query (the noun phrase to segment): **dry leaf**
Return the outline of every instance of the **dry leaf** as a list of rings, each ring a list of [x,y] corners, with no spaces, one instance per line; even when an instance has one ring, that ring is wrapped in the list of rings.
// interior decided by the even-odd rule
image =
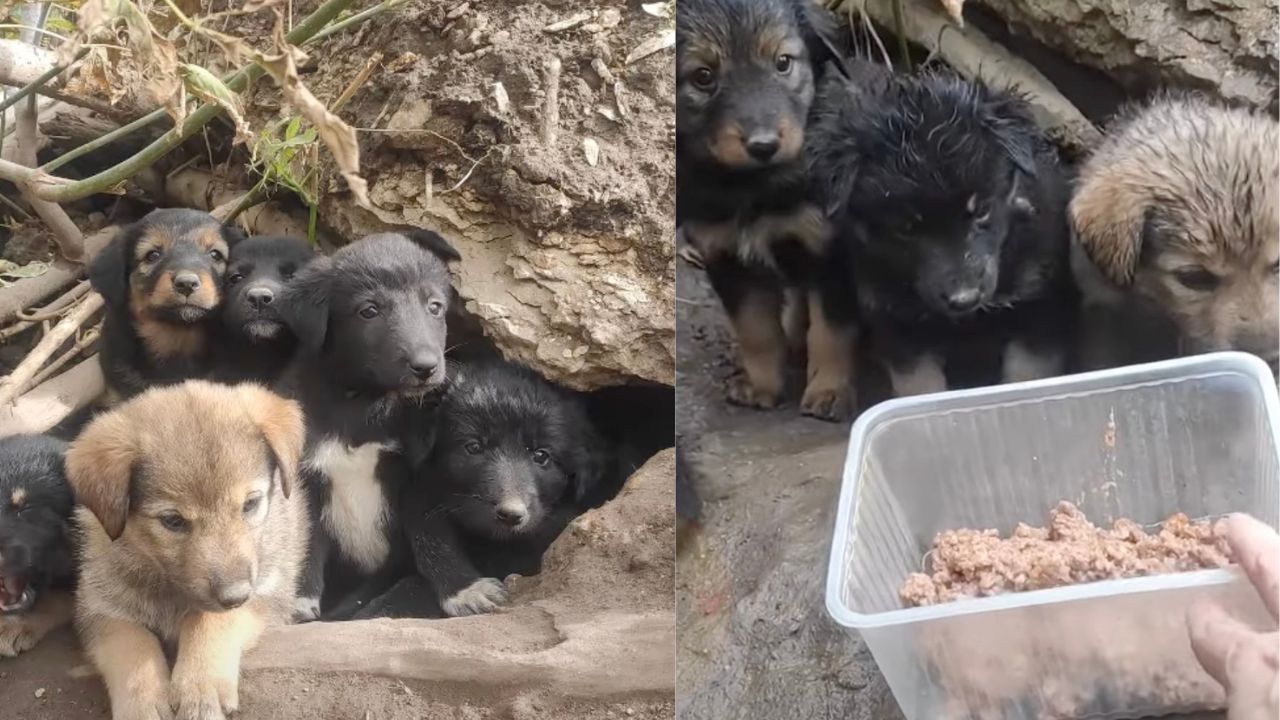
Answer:
[[[203,101],[217,104],[224,110],[235,125],[236,131],[235,144],[253,141],[253,136],[244,118],[239,96],[233,92],[215,75],[201,66],[183,63],[179,68],[186,90],[196,97]]]
[[[948,14],[956,23],[960,27],[964,27],[963,14],[963,8],[964,0],[940,0]]]
[[[280,87],[285,100],[316,128],[320,138],[329,149],[358,204],[371,209],[366,183],[359,171],[359,145],[355,130],[326,108],[303,84],[297,74],[297,64],[307,58],[304,52],[288,43],[284,33],[282,17],[278,14],[273,36],[275,53],[271,55],[256,53],[255,61],[269,73]]]
[[[670,29],[655,37],[643,42],[628,54],[625,60],[625,64],[630,64],[661,51],[674,47],[676,36],[674,29]]]

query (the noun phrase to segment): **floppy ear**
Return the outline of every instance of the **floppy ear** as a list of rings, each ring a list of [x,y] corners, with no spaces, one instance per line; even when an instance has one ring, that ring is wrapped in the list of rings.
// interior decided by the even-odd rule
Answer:
[[[128,514],[132,476],[138,449],[130,422],[123,414],[116,412],[104,415],[93,421],[68,450],[65,462],[67,477],[75,495],[76,503],[90,509],[112,541],[122,534]]]
[[[135,233],[135,226],[130,225],[122,230],[100,250],[89,266],[88,275],[92,288],[102,296],[109,306],[122,306],[127,304],[128,274],[128,265],[126,257],[126,248],[130,239]]]
[[[224,240],[227,244],[229,248],[233,248],[239,243],[246,239],[246,235],[238,226],[233,223],[228,223],[221,226],[221,234]]]
[[[297,338],[302,348],[313,354],[318,353],[323,346],[328,324],[330,294],[332,287],[332,259],[326,256],[318,256],[305,265],[288,283],[281,309],[283,319]]]
[[[1069,211],[1073,232],[1078,243],[1092,262],[1109,281],[1118,286],[1128,286],[1133,280],[1143,246],[1143,240],[1151,220],[1147,192],[1120,179],[1114,181],[1109,168],[1103,167],[1084,177],[1069,205]]]
[[[989,114],[983,123],[997,144],[1001,148],[1018,170],[1030,177],[1035,177],[1037,173],[1034,142],[1031,135],[1022,122]]]
[[[455,248],[439,234],[432,231],[419,229],[412,229],[405,233],[406,237],[422,248],[432,253],[447,263],[460,261],[462,258]]]
[[[239,385],[236,389],[241,397],[242,405],[258,427],[280,471],[283,494],[286,498],[290,497],[297,480],[305,439],[305,425],[303,413],[298,403],[281,397],[258,385],[250,383]]]

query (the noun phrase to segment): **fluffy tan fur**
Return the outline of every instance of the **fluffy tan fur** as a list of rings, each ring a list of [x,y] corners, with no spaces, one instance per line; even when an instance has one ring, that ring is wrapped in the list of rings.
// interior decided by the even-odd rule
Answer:
[[[300,407],[254,384],[231,387],[191,380],[179,385],[149,390],[95,420],[70,447],[66,467],[79,504],[75,518],[83,549],[75,621],[87,653],[105,680],[115,720],[166,717],[220,719],[238,709],[239,659],[267,625],[287,622],[291,616],[308,534],[306,498],[295,480],[305,433]],[[228,588],[246,588],[248,598],[228,609]],[[172,670],[166,660],[165,649],[177,652]]]
[[[1280,124],[1264,114],[1220,107],[1200,98],[1162,98],[1120,121],[1084,167],[1070,210],[1077,241],[1107,280],[1167,314],[1181,332],[1186,348],[1193,351],[1241,349],[1274,359],[1280,347],[1276,262],[1280,253]],[[1188,287],[1179,277],[1207,272],[1213,281]]]

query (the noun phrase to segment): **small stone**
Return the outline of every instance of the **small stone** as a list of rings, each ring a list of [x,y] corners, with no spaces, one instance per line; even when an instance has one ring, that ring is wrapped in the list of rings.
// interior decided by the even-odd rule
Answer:
[[[46,694],[46,688],[37,688],[34,693],[35,698],[42,699]]]
[[[493,95],[497,108],[499,114],[507,114],[510,103],[509,96],[504,86],[501,82],[495,82],[493,86]]]
[[[617,26],[621,20],[621,13],[616,9],[610,8],[603,11],[600,15],[598,21],[599,25],[605,29],[610,29]]]
[[[630,707],[626,709],[626,715],[629,716],[634,716],[635,712],[633,708],[632,710]]]
[[[598,164],[600,156],[600,148],[597,142],[591,138],[585,138],[583,142],[583,147],[587,162],[590,166],[594,167]]]

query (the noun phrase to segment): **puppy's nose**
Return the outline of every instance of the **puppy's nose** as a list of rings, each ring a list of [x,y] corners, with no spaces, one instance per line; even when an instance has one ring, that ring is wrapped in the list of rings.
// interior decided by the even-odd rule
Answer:
[[[255,287],[248,290],[246,294],[247,299],[253,308],[260,310],[266,306],[271,304],[274,298],[274,295],[271,289],[264,287]]]
[[[966,288],[947,295],[945,299],[948,308],[955,312],[967,312],[972,310],[979,304],[980,296],[979,290],[975,288]]]
[[[191,295],[200,285],[200,281],[199,277],[196,273],[188,271],[184,271],[176,274],[173,278],[172,284],[177,292],[185,296]]]
[[[780,146],[780,140],[776,134],[768,133],[770,134],[759,134],[751,136],[746,143],[746,149],[749,155],[757,161],[761,162],[765,162],[771,159],[777,152]]]
[[[517,526],[524,522],[528,516],[527,508],[523,503],[516,501],[504,501],[497,506],[496,511],[496,515],[499,521],[509,526]]]
[[[410,358],[409,363],[410,369],[414,375],[420,378],[425,378],[430,376],[435,370],[438,364],[436,359],[433,355],[423,354]]]
[[[216,587],[214,592],[216,600],[225,609],[229,610],[239,607],[247,602],[252,593],[252,587],[250,583],[245,581]]]

